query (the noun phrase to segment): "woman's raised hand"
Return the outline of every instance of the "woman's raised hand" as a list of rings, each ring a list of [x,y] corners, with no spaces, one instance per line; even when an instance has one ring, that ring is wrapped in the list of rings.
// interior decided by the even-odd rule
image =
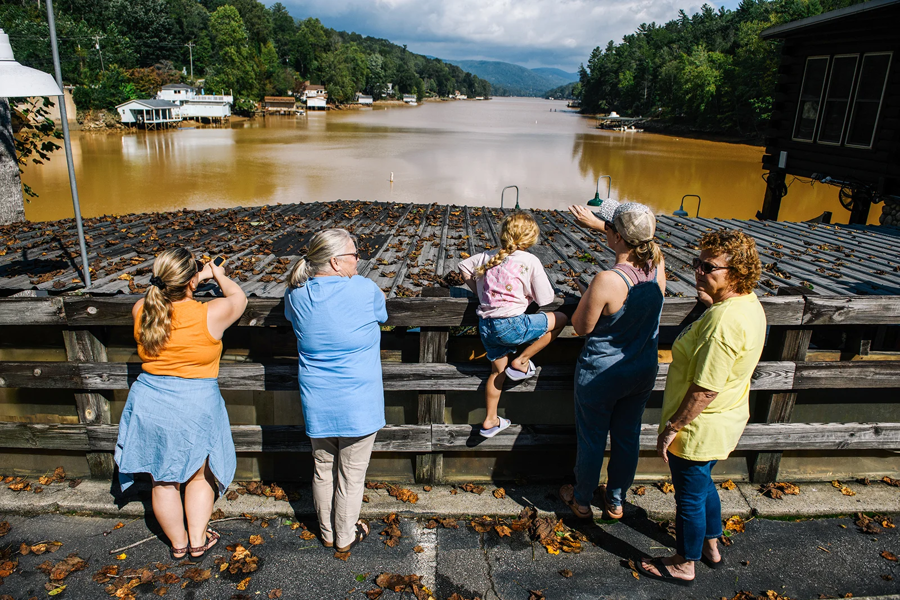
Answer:
[[[604,222],[600,219],[591,211],[586,207],[581,205],[571,205],[569,210],[573,215],[578,223],[587,227],[603,231],[605,229]]]

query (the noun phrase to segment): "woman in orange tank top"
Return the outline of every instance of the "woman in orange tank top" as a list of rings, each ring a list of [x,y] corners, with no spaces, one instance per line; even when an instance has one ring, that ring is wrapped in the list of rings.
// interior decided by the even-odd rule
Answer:
[[[224,331],[240,317],[246,306],[246,296],[237,283],[229,279],[220,265],[198,263],[187,249],[164,250],[154,261],[151,284],[145,296],[133,306],[134,334],[143,371],[131,388],[120,422],[115,457],[123,490],[130,486],[136,473],[150,473],[152,480],[152,511],[169,540],[173,558],[200,557],[218,541],[219,535],[207,527],[217,492],[222,493],[234,477],[236,459],[227,412],[217,384],[217,378]],[[193,293],[201,282],[214,278],[225,296],[203,303],[193,300]],[[181,498],[181,485],[184,489],[184,503]]]

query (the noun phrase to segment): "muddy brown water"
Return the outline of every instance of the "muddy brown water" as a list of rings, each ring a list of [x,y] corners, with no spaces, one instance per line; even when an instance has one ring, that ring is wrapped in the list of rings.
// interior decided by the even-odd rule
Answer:
[[[297,117],[269,117],[236,122],[224,127],[105,134],[74,132],[72,142],[83,215],[87,217],[105,214],[348,199],[499,206],[502,187],[517,184],[521,207],[557,209],[592,199],[599,176],[612,176],[612,198],[645,202],[659,212],[672,214],[685,194],[701,195],[700,216],[751,219],[761,207],[765,189],[761,166],[763,148],[653,134],[595,130],[594,119],[569,111],[563,102],[538,99],[496,98],[489,101],[427,102],[419,106],[319,112]],[[60,150],[45,166],[28,166],[23,179],[41,195],[26,206],[26,218],[37,221],[72,217],[65,158]],[[850,213],[839,206],[836,187],[794,181],[782,205],[781,219],[804,220],[832,210],[835,222],[846,222]],[[685,207],[692,216],[696,213],[696,198],[686,200]],[[507,191],[505,206],[515,203],[515,190]],[[871,222],[877,222],[878,207],[873,208]],[[607,195],[602,181],[601,198]]]

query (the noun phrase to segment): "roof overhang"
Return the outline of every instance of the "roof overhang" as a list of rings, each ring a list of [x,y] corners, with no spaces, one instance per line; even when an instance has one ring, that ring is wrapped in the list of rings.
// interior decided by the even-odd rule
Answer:
[[[772,27],[761,32],[760,37],[764,39],[776,39],[785,37],[798,31],[825,24],[853,15],[880,9],[893,5],[900,5],[900,0],[870,0],[865,2],[844,8],[831,11],[814,16]]]

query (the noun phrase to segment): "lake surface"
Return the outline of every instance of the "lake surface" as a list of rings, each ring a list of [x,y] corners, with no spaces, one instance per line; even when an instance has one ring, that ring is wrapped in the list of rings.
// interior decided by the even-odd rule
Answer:
[[[73,150],[83,216],[106,214],[351,199],[398,202],[439,203],[499,206],[502,187],[517,184],[521,207],[558,209],[593,198],[599,175],[612,176],[611,198],[644,202],[663,214],[676,210],[684,194],[701,195],[700,216],[751,219],[761,207],[765,190],[761,166],[762,148],[641,133],[594,130],[594,120],[566,109],[563,102],[537,99],[497,98],[489,101],[428,102],[418,106],[318,112],[298,117],[268,117],[235,122],[225,127],[125,133],[73,133]],[[46,166],[28,166],[24,178],[41,196],[25,206],[27,219],[39,221],[73,216],[64,155],[60,149]],[[830,209],[836,222],[846,222],[850,214],[840,206],[835,187],[794,182],[782,203],[782,220],[807,220]],[[687,212],[696,214],[696,198],[685,200]],[[515,203],[515,190],[507,191],[505,207]],[[606,180],[601,183],[601,197],[605,197]],[[872,209],[874,223],[880,210]]]

